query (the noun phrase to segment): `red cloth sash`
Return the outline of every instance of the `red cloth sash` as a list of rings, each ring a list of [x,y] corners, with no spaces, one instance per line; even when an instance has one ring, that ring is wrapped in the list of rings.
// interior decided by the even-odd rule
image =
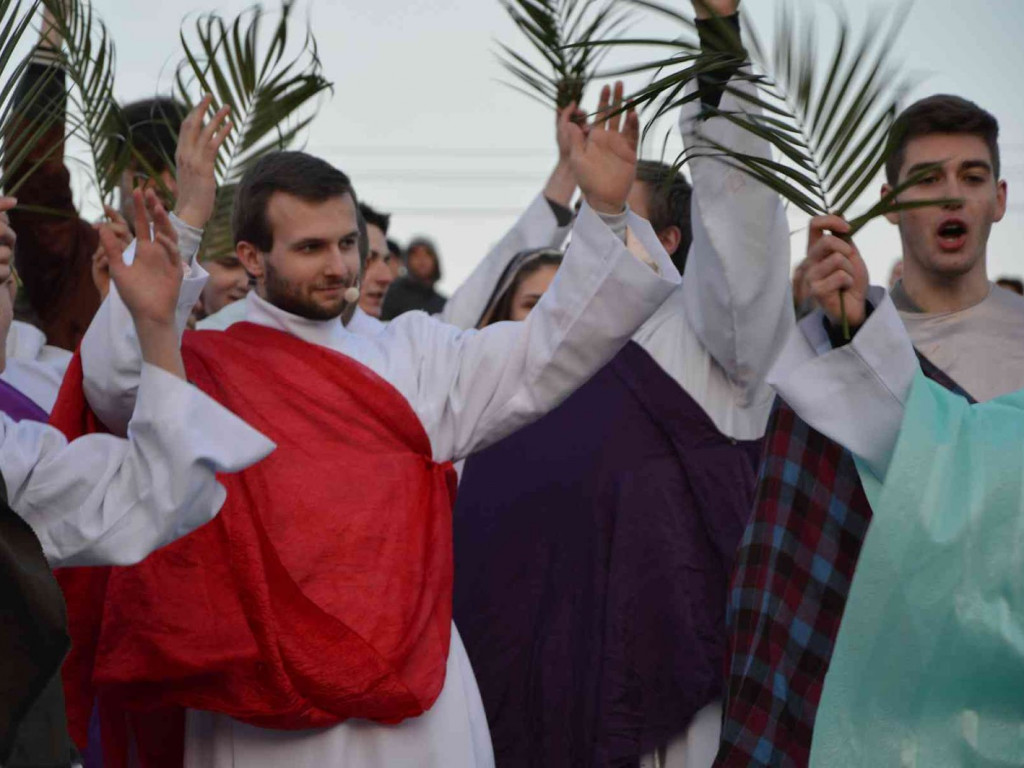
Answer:
[[[94,699],[105,709],[103,739],[108,765],[120,764],[109,742],[124,742],[125,717],[132,720],[139,753],[167,754],[166,725],[180,735],[182,708],[212,710],[260,727],[286,730],[325,727],[356,717],[392,724],[427,711],[442,690],[450,641],[452,573],[451,511],[455,487],[452,466],[433,463],[428,436],[404,397],[376,374],[350,358],[275,330],[242,322],[226,332],[189,332],[182,342],[188,379],[278,444],[269,458],[238,474],[219,477],[229,492],[223,509],[212,522],[132,567],[65,570],[61,575],[74,647],[65,669],[70,728],[77,742],[84,745]],[[70,437],[102,429],[84,402],[81,362],[76,356],[50,420]],[[180,764],[180,749],[173,758],[147,764]]]

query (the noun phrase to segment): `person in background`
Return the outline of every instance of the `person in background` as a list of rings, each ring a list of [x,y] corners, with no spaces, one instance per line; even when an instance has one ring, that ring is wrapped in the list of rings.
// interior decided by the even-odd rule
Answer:
[[[140,244],[131,267],[118,260],[110,269],[138,335],[143,366],[128,439],[98,433],[69,441],[57,428],[41,422],[45,414],[7,384],[0,387],[0,600],[0,761],[5,768],[70,768],[76,757],[67,726],[60,668],[69,647],[66,605],[50,568],[109,564],[130,565],[148,556],[151,552],[210,522],[225,501],[225,490],[217,481],[217,473],[238,471],[264,458],[275,448],[272,442],[186,382],[173,315],[180,288],[180,256],[170,222],[154,197],[150,199],[156,237]],[[11,320],[14,283],[11,268],[13,233],[6,221],[0,221],[0,341],[5,337]],[[147,231],[142,193],[136,192],[137,228]],[[115,249],[119,247],[115,234],[103,233]],[[7,208],[15,201],[2,197],[0,206]],[[5,365],[0,345],[0,371]]]
[[[693,188],[664,165],[650,164],[632,180],[629,202],[649,215],[660,246],[687,268],[682,282],[619,354],[553,412],[466,461],[455,508],[455,616],[482,692],[498,766],[710,766],[718,746],[723,684],[726,591],[734,555],[753,500],[760,444],[774,396],[764,377],[794,323],[789,294],[789,233],[782,203],[774,192],[700,151],[703,139],[763,157],[767,143],[734,127],[725,118],[701,119],[709,103],[730,111],[744,102],[713,83],[700,83],[700,97],[681,109],[680,125],[691,160]],[[555,269],[536,253],[526,253],[495,290],[489,319],[513,319],[529,307],[516,304],[532,276],[543,280]],[[735,0],[715,3],[739,32]],[[713,29],[712,22],[697,22],[704,42]],[[547,292],[560,289],[564,265]]]
[[[496,322],[525,320],[529,313],[548,289],[553,281],[563,258],[562,251],[550,249],[540,249],[519,253],[509,265],[478,325],[481,328]]]
[[[391,214],[381,213],[362,201],[359,206],[359,210],[366,224],[368,247],[368,254],[364,268],[360,288],[359,309],[372,317],[379,319],[385,295],[396,277],[395,268],[392,264],[392,255],[387,238],[387,234],[390,223]]]
[[[391,257],[388,263],[394,280],[404,274],[404,255],[403,250],[399,242],[391,238],[387,238],[387,247]]]
[[[904,262],[902,258],[894,262],[891,268],[887,285],[891,291],[903,277],[904,269]]]
[[[1024,295],[1024,281],[1018,278],[1004,276],[996,279],[996,285],[1004,289],[1009,290],[1020,295]]]
[[[768,379],[779,394],[769,427],[756,503],[737,555],[729,597],[728,692],[718,767],[805,766],[810,762],[818,712],[837,639],[845,628],[844,613],[863,546],[875,517],[848,446],[863,457],[865,443],[854,444],[840,434],[878,421],[864,414],[886,408],[885,424],[898,424],[902,418],[891,398],[862,397],[865,381],[890,382],[918,371],[961,397],[983,402],[1024,387],[1024,298],[994,286],[986,274],[990,228],[1005,216],[1008,189],[1001,177],[997,119],[974,103],[953,95],[935,95],[913,103],[898,116],[890,134],[883,195],[918,169],[938,166],[902,197],[907,200],[951,199],[947,205],[919,207],[887,216],[898,228],[903,248],[903,276],[890,291],[869,287],[867,269],[856,247],[844,237],[850,225],[834,215],[811,219],[807,278],[819,308],[796,326]],[[892,340],[901,338],[904,326],[917,354],[909,367]],[[844,308],[853,337],[847,342],[839,328]],[[857,763],[864,765],[898,764],[892,761]],[[889,383],[892,394],[907,391]],[[883,373],[865,372],[873,365]]]
[[[379,314],[381,320],[388,321],[406,312],[417,310],[424,311],[430,314],[440,314],[445,305],[446,298],[435,290],[435,285],[441,278],[442,274],[439,254],[435,244],[427,238],[420,237],[411,240],[406,249],[405,266],[406,274],[394,280],[382,302]]]
[[[77,347],[100,303],[109,280],[106,262],[96,226],[80,218],[74,205],[68,169],[64,163],[65,120],[58,120],[43,136],[34,142],[22,167],[29,170],[11,179],[18,187],[19,208],[10,211],[11,223],[19,234],[15,262],[34,324],[42,331],[47,345],[71,351]],[[133,222],[131,190],[139,185],[173,197],[176,187],[173,163],[176,137],[185,108],[170,98],[155,98],[128,104],[117,111],[118,121],[127,135],[133,153],[119,176],[121,211],[108,207],[104,210],[123,244],[131,238],[129,222]],[[29,57],[28,64],[17,87],[14,110],[41,82],[45,82],[45,93],[35,104],[55,106],[63,112],[66,103],[65,74],[59,63],[59,48],[64,43],[51,13],[44,2],[40,41]],[[35,116],[26,110],[26,120],[4,138],[8,147],[16,144]],[[125,152],[124,139],[119,133],[115,140],[121,153]],[[59,211],[59,215],[28,210],[33,207]],[[7,161],[14,155],[8,151],[4,156]],[[98,169],[109,173],[117,169]]]

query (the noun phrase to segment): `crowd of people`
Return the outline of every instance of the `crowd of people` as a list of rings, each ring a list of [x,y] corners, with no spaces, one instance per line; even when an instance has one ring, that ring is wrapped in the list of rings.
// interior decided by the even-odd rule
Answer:
[[[883,194],[927,168],[903,199],[947,201],[891,213],[904,253],[888,287],[873,287],[847,222],[835,215],[812,218],[807,250],[793,272],[785,206],[775,192],[721,160],[715,147],[767,159],[768,142],[705,108],[749,109],[752,102],[722,88],[734,70],[699,79],[678,117],[690,174],[637,156],[640,124],[619,83],[603,89],[593,118],[572,103],[556,115],[557,163],[541,192],[450,297],[440,295],[441,254],[425,237],[400,246],[389,238],[391,215],[361,200],[345,172],[303,151],[274,151],[257,160],[234,190],[231,255],[209,258],[202,239],[214,210],[216,154],[232,128],[228,109],[212,110],[209,96],[185,117],[165,98],[124,107],[137,158],[121,175],[120,205],[94,226],[75,211],[59,122],[37,140],[13,197],[0,198],[0,594],[0,767],[422,767],[1005,766],[1024,764],[1024,514],[1024,300],[1017,284],[991,283],[986,262],[989,231],[1006,213],[996,117],[957,95],[933,95],[899,114],[889,140]],[[17,87],[22,96],[45,84],[51,104],[64,97],[58,34],[47,23]],[[693,1],[703,47],[713,52],[712,11],[739,29],[736,0]]]

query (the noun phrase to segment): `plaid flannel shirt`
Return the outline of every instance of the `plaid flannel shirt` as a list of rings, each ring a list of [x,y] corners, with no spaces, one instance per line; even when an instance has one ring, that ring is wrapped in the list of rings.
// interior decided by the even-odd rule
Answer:
[[[729,593],[728,620],[727,691],[721,744],[715,765],[725,767],[769,766],[783,768],[801,768],[808,765],[816,713],[856,565],[872,515],[851,453],[807,425],[788,405],[778,398],[768,428],[754,512],[741,540]],[[924,374],[952,391],[971,398],[939,369],[919,355]]]

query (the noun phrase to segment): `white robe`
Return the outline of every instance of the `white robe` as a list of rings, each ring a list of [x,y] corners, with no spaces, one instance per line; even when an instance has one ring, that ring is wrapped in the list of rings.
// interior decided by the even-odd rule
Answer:
[[[46,412],[50,413],[56,400],[63,378],[73,354],[64,349],[46,344],[46,338],[42,331],[24,322],[13,321],[6,340],[6,368],[0,374],[0,378],[31,399]]]
[[[145,364],[140,377],[138,402],[129,427],[129,439],[99,434],[83,436],[69,443],[57,428],[33,421],[16,422],[0,413],[0,464],[11,508],[33,528],[52,567],[135,564],[154,551],[210,521],[222,506],[227,494],[214,475],[219,472],[237,472],[267,456],[275,444],[194,387],[159,368]]]
[[[417,312],[401,315],[376,336],[361,336],[348,331],[338,321],[310,321],[281,311],[251,293],[246,300],[248,321],[289,332],[311,343],[333,348],[368,366],[392,384],[406,398],[424,426],[437,461],[459,458],[494,442],[550,410],[614,356],[679,283],[679,275],[646,222],[629,213],[628,225],[657,263],[661,277],[634,257],[596,214],[584,205],[575,225],[573,243],[551,288],[524,323],[500,323],[480,331],[463,331]],[[453,631],[445,688],[431,712],[393,727],[352,720],[328,729],[298,733],[257,729],[211,713],[191,712],[186,742],[188,768],[219,768],[241,764],[253,768],[287,765],[291,767],[415,765],[454,768],[494,764],[483,709],[464,648]],[[123,304],[113,289],[83,340],[82,352],[89,403],[111,428],[120,427],[137,391],[138,345]],[[205,280],[203,269],[194,263],[183,285],[178,317],[181,328]]]

